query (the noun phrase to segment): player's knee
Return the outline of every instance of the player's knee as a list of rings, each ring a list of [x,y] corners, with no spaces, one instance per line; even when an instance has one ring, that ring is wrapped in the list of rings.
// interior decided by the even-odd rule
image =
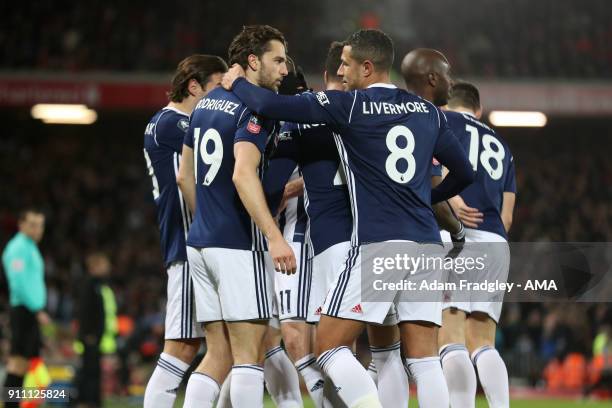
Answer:
[[[164,345],[164,352],[173,356],[188,364],[194,359],[199,349],[201,341],[200,339],[184,339],[180,340],[167,340]]]
[[[293,329],[283,333],[283,339],[285,348],[290,356],[293,360],[297,360],[305,355],[309,352],[308,347],[308,340],[305,333],[298,330],[293,330]]]

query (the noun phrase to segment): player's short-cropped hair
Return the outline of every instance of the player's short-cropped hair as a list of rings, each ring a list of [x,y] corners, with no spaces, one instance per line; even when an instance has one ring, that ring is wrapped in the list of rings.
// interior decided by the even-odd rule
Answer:
[[[372,62],[377,71],[385,72],[391,69],[394,59],[394,47],[392,39],[381,30],[373,29],[362,29],[349,36],[344,45],[351,46],[351,56],[360,63],[368,60]]]
[[[236,63],[246,69],[248,62],[248,56],[252,54],[261,58],[265,52],[269,51],[269,41],[273,40],[277,40],[283,44],[287,50],[287,44],[284,35],[277,29],[268,25],[251,25],[249,26],[244,26],[242,31],[234,37],[229,47],[228,54],[229,64],[232,65]]]
[[[44,217],[44,212],[40,209],[36,207],[30,206],[32,207],[26,207],[19,211],[18,220],[19,223],[24,222],[30,214],[37,215],[43,215]]]
[[[475,111],[481,108],[479,90],[473,84],[466,82],[458,82],[453,85],[451,92],[451,97],[449,100],[449,105],[452,107],[457,106],[461,106],[472,109]]]
[[[211,75],[217,73],[225,73],[228,69],[227,65],[223,59],[217,56],[200,54],[195,54],[183,59],[178,65],[172,80],[172,86],[171,91],[167,94],[169,99],[173,102],[180,102],[189,96],[188,86],[191,79],[195,79],[203,88],[208,81]]]
[[[325,62],[325,70],[327,73],[327,77],[332,80],[341,81],[341,77],[337,75],[338,70],[341,63],[341,56],[344,45],[345,44],[341,42],[335,41],[331,43],[329,48]]]

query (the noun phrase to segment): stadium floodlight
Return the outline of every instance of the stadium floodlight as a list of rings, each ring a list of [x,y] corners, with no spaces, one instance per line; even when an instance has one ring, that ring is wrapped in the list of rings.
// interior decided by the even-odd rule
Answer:
[[[86,105],[80,104],[35,104],[30,111],[33,118],[42,120],[44,123],[51,124],[82,124],[86,125],[94,123],[97,119],[97,114],[95,110],[89,109]]]
[[[547,122],[547,118],[544,113],[536,111],[491,111],[488,117],[491,124],[498,127],[544,127]]]

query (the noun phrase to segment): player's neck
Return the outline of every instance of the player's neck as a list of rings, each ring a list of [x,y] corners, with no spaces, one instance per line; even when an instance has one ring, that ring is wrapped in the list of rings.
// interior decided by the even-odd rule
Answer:
[[[390,77],[388,73],[384,74],[378,74],[372,75],[365,79],[363,83],[363,88],[366,88],[371,85],[379,83],[386,84],[391,84],[391,82]]]
[[[449,108],[450,111],[458,112],[459,113],[466,113],[474,117],[476,117],[476,113],[470,109],[462,106],[456,106],[458,107]]]

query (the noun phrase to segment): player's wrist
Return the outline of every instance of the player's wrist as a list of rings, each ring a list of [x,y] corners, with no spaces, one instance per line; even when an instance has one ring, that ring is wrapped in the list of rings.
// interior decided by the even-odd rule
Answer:
[[[458,224],[459,224],[457,232],[451,233],[451,237],[453,241],[458,242],[460,242],[465,241],[465,237],[466,233],[465,228],[463,224],[460,220],[458,220]]]

